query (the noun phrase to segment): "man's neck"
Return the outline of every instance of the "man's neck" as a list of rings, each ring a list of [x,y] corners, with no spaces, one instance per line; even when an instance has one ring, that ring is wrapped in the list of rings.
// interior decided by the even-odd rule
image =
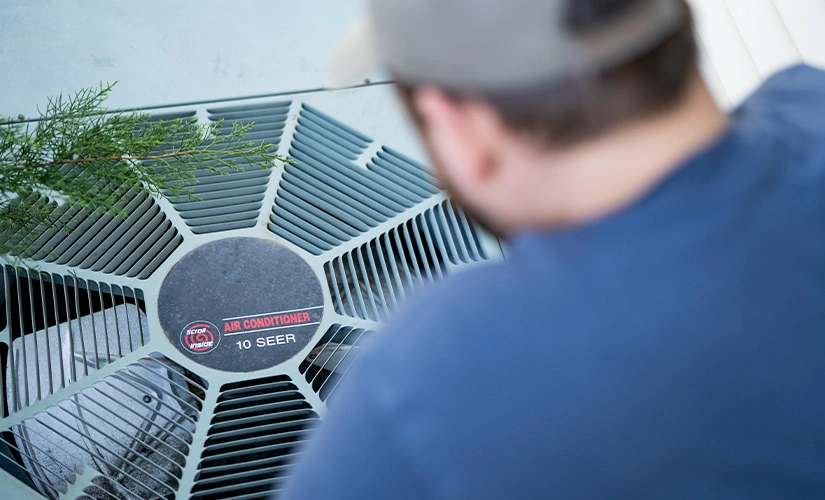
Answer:
[[[558,225],[567,226],[581,224],[610,214],[628,205],[641,196],[695,153],[707,147],[724,134],[727,124],[727,117],[717,106],[703,81],[697,76],[680,103],[670,111],[624,127],[606,136],[574,147],[565,151],[551,153],[539,167],[544,172],[543,193],[536,193],[534,201],[536,205],[535,218],[528,223],[534,226]]]

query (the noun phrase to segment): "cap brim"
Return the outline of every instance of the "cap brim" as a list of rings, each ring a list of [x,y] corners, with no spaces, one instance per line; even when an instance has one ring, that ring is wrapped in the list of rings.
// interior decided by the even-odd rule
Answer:
[[[349,87],[359,83],[371,71],[377,68],[380,64],[380,59],[376,44],[371,21],[367,16],[353,23],[342,38],[334,52],[326,82],[323,86],[324,89],[337,89]]]

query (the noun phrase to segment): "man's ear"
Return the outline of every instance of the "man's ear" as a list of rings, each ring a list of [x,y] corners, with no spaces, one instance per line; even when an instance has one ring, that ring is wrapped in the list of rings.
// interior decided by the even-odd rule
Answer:
[[[468,101],[455,101],[436,88],[430,87],[421,87],[414,92],[412,102],[422,122],[422,130],[430,155],[452,183],[482,180],[487,175],[490,162],[488,157],[491,147],[490,138],[486,132],[489,127],[481,121],[489,117],[480,116],[476,105]]]

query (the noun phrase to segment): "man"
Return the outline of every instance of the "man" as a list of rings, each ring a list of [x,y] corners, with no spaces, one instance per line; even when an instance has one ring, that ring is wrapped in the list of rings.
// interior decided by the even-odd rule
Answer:
[[[825,498],[825,120],[825,74],[800,66],[774,76],[729,117],[719,110],[696,69],[696,48],[689,11],[682,0],[372,0],[370,12],[378,54],[395,77],[442,182],[461,204],[510,245],[507,261],[465,272],[419,293],[391,322],[354,370],[287,487],[286,499],[360,498]]]

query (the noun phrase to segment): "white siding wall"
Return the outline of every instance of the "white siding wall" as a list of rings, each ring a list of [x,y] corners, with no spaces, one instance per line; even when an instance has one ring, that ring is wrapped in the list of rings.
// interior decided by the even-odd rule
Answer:
[[[723,107],[729,108],[738,104],[765,79],[779,70],[801,62],[825,68],[825,0],[688,0],[694,11],[700,42],[701,68],[715,96]]]

